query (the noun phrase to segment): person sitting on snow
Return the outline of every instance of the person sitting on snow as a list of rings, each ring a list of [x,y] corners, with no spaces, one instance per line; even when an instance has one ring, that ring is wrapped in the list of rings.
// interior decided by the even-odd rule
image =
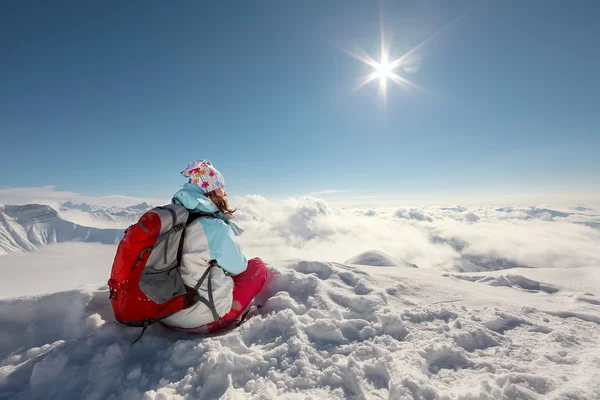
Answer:
[[[248,261],[236,240],[230,220],[236,210],[229,208],[223,175],[207,160],[199,160],[188,165],[180,174],[190,179],[173,197],[173,202],[181,205],[190,211],[198,211],[216,216],[216,218],[199,218],[186,228],[181,261],[181,276],[186,286],[193,287],[205,276],[198,291],[204,299],[210,299],[212,303],[200,301],[162,320],[164,324],[174,329],[195,333],[213,332],[235,320],[240,316],[263,287],[267,278],[267,268],[261,259],[255,258]]]

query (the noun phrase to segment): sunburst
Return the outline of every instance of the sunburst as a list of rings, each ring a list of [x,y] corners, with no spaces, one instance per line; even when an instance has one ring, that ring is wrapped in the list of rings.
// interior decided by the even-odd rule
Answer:
[[[419,63],[414,60],[420,61],[418,51],[452,25],[465,16],[468,11],[476,6],[480,2],[476,2],[466,10],[451,21],[443,26],[424,40],[396,59],[390,62],[390,48],[389,43],[385,40],[383,18],[383,11],[381,15],[381,51],[380,60],[378,61],[362,50],[355,52],[342,48],[342,50],[351,56],[373,68],[373,72],[368,75],[361,77],[355,91],[359,90],[366,85],[377,79],[379,80],[379,91],[385,103],[387,96],[387,81],[390,80],[403,89],[412,88],[433,96],[438,97],[400,74],[398,71],[402,66],[405,72],[416,72],[419,68]]]
[[[357,91],[374,80],[379,79],[379,91],[385,102],[387,95],[387,82],[390,80],[400,87],[411,87],[426,92],[424,89],[406,78],[401,76],[397,72],[398,68],[407,64],[408,57],[406,57],[409,53],[390,62],[389,59],[389,50],[382,37],[382,49],[380,61],[377,61],[367,54],[363,52],[357,53],[344,49],[345,52],[373,68],[373,72],[368,75],[361,77],[359,82],[355,89]]]

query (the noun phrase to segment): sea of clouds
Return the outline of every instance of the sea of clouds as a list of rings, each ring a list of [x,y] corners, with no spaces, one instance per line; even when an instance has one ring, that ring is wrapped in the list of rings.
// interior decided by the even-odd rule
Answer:
[[[363,208],[330,206],[324,200],[310,197],[295,198],[274,202],[260,196],[254,195],[231,199],[232,205],[238,209],[234,220],[246,231],[238,238],[248,256],[259,256],[265,259],[297,259],[343,262],[361,252],[371,250],[381,250],[396,260],[415,264],[421,268],[456,270],[500,269],[514,267],[575,267],[600,265],[600,210],[583,207],[558,207],[544,206],[515,208],[495,207],[407,207]]]

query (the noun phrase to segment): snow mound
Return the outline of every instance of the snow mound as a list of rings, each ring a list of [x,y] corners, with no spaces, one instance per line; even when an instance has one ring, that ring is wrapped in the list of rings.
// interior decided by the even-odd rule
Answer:
[[[379,266],[399,266],[391,257],[384,253],[380,251],[374,250],[369,250],[371,251],[366,251],[355,256],[346,261],[345,264],[354,265]]]
[[[255,301],[264,306],[241,327],[214,335],[200,336],[171,331],[159,324],[152,325],[138,343],[132,344],[141,329],[124,327],[114,322],[106,286],[68,291],[41,296],[0,299],[0,399],[82,398],[82,393],[90,399],[111,398],[144,399],[239,399],[376,398],[405,399],[596,398],[600,390],[600,309],[597,304],[573,300],[566,287],[558,286],[559,292],[527,291],[516,287],[484,285],[426,269],[374,267],[367,269],[332,263],[295,261],[269,266],[270,278]],[[587,278],[589,287],[597,289],[600,279],[599,269],[587,269],[581,276]],[[532,276],[510,277],[518,285],[535,286]],[[584,294],[593,299],[599,292]]]

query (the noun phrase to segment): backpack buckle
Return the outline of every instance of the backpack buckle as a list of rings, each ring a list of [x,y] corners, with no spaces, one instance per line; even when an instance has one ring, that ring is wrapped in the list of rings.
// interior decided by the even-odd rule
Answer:
[[[184,229],[185,228],[185,224],[178,224],[180,225],[176,225],[173,227],[173,231],[175,232],[178,232]]]
[[[132,226],[133,226],[135,225],[131,225],[124,230],[124,236],[127,235],[128,232]]]

